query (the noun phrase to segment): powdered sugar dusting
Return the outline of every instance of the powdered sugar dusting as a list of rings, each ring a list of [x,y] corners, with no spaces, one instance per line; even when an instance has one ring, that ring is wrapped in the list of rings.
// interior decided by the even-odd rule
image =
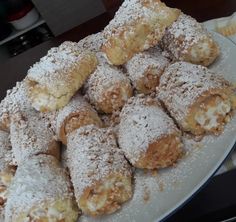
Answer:
[[[56,118],[56,132],[58,136],[60,132],[60,129],[63,123],[69,115],[75,113],[79,113],[80,111],[85,112],[87,111],[85,110],[91,110],[92,112],[96,112],[86,100],[79,94],[76,94],[71,100],[63,109],[59,110],[58,115]]]
[[[165,50],[166,50],[175,57],[173,58],[175,59],[180,60],[184,60],[183,59],[182,55],[184,55],[189,52],[190,48],[195,44],[199,43],[199,42],[210,38],[210,35],[204,27],[193,18],[189,16],[182,13],[177,20],[177,21],[172,24],[167,30],[162,40],[162,44]]]
[[[102,32],[98,32],[98,33],[90,35],[79,41],[77,45],[79,49],[84,50],[89,50],[95,52],[99,52],[102,45],[103,45],[105,40]]]
[[[9,126],[11,116],[12,117],[16,114],[20,112],[21,113],[26,113],[32,111],[33,109],[28,99],[27,94],[27,89],[25,81],[21,81],[23,82],[17,82],[15,87],[7,91],[7,94],[5,98],[1,101],[0,106],[0,122],[8,128]]]
[[[128,25],[134,25],[135,22],[140,22],[142,19],[142,22],[148,24],[152,18],[157,17],[155,16],[162,15],[159,17],[165,18],[168,16],[165,12],[164,8],[162,11],[161,3],[162,4],[164,4],[159,1],[147,0],[148,1],[138,0],[125,0],[121,7],[119,9],[116,13],[114,19],[110,21],[109,25],[104,29],[105,35],[113,35],[118,32],[123,30],[124,31]],[[158,8],[159,9],[158,13],[156,12],[156,8]]]
[[[111,89],[116,86],[122,87],[122,85],[127,85],[129,84],[129,80],[120,69],[115,67],[104,63],[99,65],[98,66],[96,70],[89,78],[86,84],[86,94],[88,95],[89,99],[92,104],[101,103],[104,101],[104,94]],[[113,97],[115,98],[110,98],[115,104],[117,99],[117,98]]]
[[[171,114],[179,123],[183,123],[184,119],[188,116],[190,106],[194,104],[194,103],[203,93],[208,91],[212,89],[216,89],[229,86],[229,83],[224,79],[218,75],[216,75],[211,71],[205,67],[184,62],[178,62],[169,66],[165,71],[162,76],[160,80],[160,84],[158,90],[158,98],[163,101],[163,102],[168,109]]]
[[[45,154],[49,153],[54,150],[59,148],[55,140],[54,133],[49,127],[47,120],[42,118],[34,113],[30,116],[28,112],[28,116],[22,116],[20,115],[12,121],[10,127],[11,141],[13,152],[14,158],[16,163],[19,163],[32,156],[32,155]]]
[[[33,206],[38,206],[46,201],[50,203],[54,201],[61,200],[68,198],[71,199],[73,195],[70,189],[70,184],[69,179],[66,173],[59,165],[58,161],[54,157],[45,155],[39,155],[31,158],[24,162],[19,165],[14,179],[12,184],[10,188],[10,195],[7,202],[6,209],[6,221],[12,221],[12,217],[16,218],[21,213],[25,211],[26,215]]]
[[[142,153],[146,152],[149,145],[164,136],[174,133],[174,134],[178,132],[178,130],[173,121],[162,109],[155,100],[150,98],[132,97],[128,102],[123,108],[121,112],[118,139],[119,137],[119,144],[122,149],[125,153],[127,158],[133,163],[137,162]]]
[[[0,130],[0,172],[4,172],[2,171],[9,169],[10,165],[12,165],[12,154],[11,149],[10,138],[9,133],[5,132]]]
[[[151,171],[135,170],[134,177],[134,194],[132,200],[125,204],[121,210],[115,214],[98,218],[92,218],[85,216],[80,217],[80,221],[85,222],[118,222],[116,221],[128,222],[145,221],[147,217],[151,220],[162,219],[164,215],[167,215],[175,209],[182,201],[189,197],[199,188],[199,184],[206,180],[205,176],[208,174],[211,176],[216,168],[213,169],[212,166],[216,167],[216,161],[225,152],[225,148],[220,148],[221,152],[216,152],[216,143],[224,146],[225,142],[221,139],[229,133],[233,135],[235,128],[232,128],[236,121],[235,117],[233,122],[226,126],[223,134],[219,137],[209,136],[204,137],[202,141],[198,142],[183,136],[183,140],[186,154],[183,158],[179,160],[176,166],[158,170],[156,174]],[[145,202],[144,198],[147,192],[149,193],[149,200]],[[142,209],[142,213],[140,213],[140,209]],[[228,142],[226,146],[230,145]]]
[[[163,56],[161,51],[159,47],[155,47],[155,48],[150,49],[141,53],[136,54],[131,60],[129,60],[125,66],[127,70],[129,77],[135,86],[136,82],[145,77],[145,76],[149,71],[154,70],[153,74],[156,74],[156,77],[159,78],[163,72],[165,68],[169,63],[169,60]]]
[[[90,125],[91,126],[86,126],[79,129],[70,134],[68,138],[68,146],[67,150],[68,164],[70,171],[77,201],[83,193],[84,189],[105,178],[111,174],[116,173],[120,173],[123,175],[131,176],[131,171],[129,166],[123,155],[123,153],[117,146],[115,138],[113,132],[109,129],[99,129],[94,126]]]
[[[35,63],[28,71],[28,78],[33,81],[35,81],[49,89],[53,87],[60,88],[63,86],[65,91],[65,87],[69,88],[74,85],[74,78],[69,75],[70,71],[74,68],[83,57],[89,53],[86,51],[78,51],[77,43],[67,41],[62,44],[58,47],[52,48],[48,51],[47,55],[41,58],[39,62]]]

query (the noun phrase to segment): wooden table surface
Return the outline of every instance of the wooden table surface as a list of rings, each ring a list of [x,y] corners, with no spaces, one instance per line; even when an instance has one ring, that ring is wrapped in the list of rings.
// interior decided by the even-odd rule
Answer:
[[[39,60],[50,48],[57,45],[66,40],[78,41],[89,34],[98,32],[100,30],[107,24],[112,17],[113,11],[102,15],[60,36],[39,45],[3,63],[0,63],[0,100],[6,95],[6,90],[14,86],[16,81],[22,80],[25,76],[29,67],[35,62]],[[236,171],[221,176],[214,178],[206,188],[198,194],[197,198],[194,198],[192,202],[186,206],[175,215],[168,220],[172,222],[181,221],[194,221],[192,220],[198,213],[198,208],[199,204],[205,209],[207,206],[212,205],[212,198],[216,206],[224,203],[226,205],[234,202],[236,205],[235,196],[231,196],[231,191],[235,189],[236,183],[230,181],[233,176],[236,176]],[[192,16],[201,22],[207,20],[220,17],[228,16],[236,11],[236,0],[200,0],[196,1],[190,0],[164,0],[170,6],[180,8],[184,12]],[[214,198],[217,192],[219,192],[217,196],[221,198]],[[222,189],[222,187],[227,187],[226,189]],[[117,4],[118,0],[114,0]],[[109,0],[103,0],[106,1],[109,3]],[[236,211],[234,208],[232,212]],[[185,216],[186,220],[183,219]],[[186,217],[188,213],[188,217]]]

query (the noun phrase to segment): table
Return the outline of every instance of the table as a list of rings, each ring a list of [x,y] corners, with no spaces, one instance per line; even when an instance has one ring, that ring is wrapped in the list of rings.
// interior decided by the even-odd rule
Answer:
[[[97,32],[103,28],[107,24],[114,14],[114,9],[93,19],[88,22],[73,29],[68,32],[61,35],[54,39],[41,44],[5,62],[0,64],[0,100],[6,95],[6,90],[14,86],[16,81],[22,80],[25,76],[29,67],[41,57],[52,47],[57,45],[66,40],[77,41],[89,34]],[[236,177],[236,170],[216,177],[188,204],[173,216],[168,219],[169,222],[186,221],[194,221],[199,212],[203,213],[206,215],[213,211],[214,206],[222,209],[227,214],[231,213],[228,211],[236,212],[236,196],[234,190],[236,186],[236,180],[231,179]],[[236,11],[236,0],[200,0],[196,1],[186,0],[179,0],[175,1],[171,0],[165,0],[167,5],[180,8],[186,13],[194,17],[200,22],[214,18],[228,16]],[[209,218],[207,221],[211,221]]]

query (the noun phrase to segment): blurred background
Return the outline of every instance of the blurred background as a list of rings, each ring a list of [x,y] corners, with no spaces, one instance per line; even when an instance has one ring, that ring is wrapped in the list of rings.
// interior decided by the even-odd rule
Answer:
[[[115,6],[115,0],[111,6],[109,1],[105,3],[101,0],[86,0],[82,1],[72,0],[67,1],[63,0],[39,1],[41,0],[0,0],[0,61],[2,62],[10,57],[16,56],[25,51],[37,45],[63,33],[105,12],[106,12],[106,6],[111,7]]]

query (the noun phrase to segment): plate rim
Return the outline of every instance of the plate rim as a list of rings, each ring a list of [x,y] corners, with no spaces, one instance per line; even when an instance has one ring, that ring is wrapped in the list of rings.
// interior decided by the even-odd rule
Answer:
[[[227,148],[224,155],[218,161],[209,173],[205,176],[203,180],[198,183],[190,193],[177,204],[170,209],[161,216],[153,221],[154,222],[163,222],[172,216],[179,210],[192,200],[204,187],[208,185],[210,181],[213,177],[215,174],[224,163],[225,161],[230,155],[236,147],[236,136],[229,147],[231,148]],[[224,41],[227,41],[233,46],[231,47],[235,49],[236,52],[236,43],[222,35],[214,31],[208,30],[213,36],[215,35],[219,37],[224,39]]]

